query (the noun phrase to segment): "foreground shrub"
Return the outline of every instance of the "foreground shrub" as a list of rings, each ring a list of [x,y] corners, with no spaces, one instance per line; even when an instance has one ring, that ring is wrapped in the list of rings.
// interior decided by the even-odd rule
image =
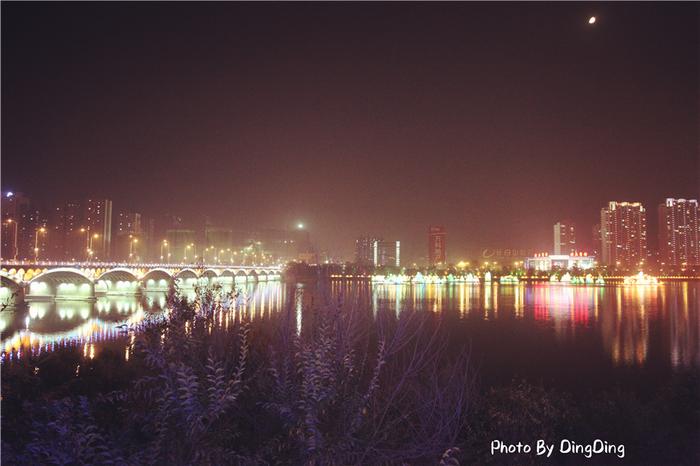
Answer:
[[[88,397],[35,398],[24,402],[23,410],[31,427],[27,436],[3,447],[3,461],[37,464],[305,464],[434,463],[454,464],[459,433],[464,430],[473,385],[466,352],[448,353],[446,331],[439,316],[427,313],[383,314],[375,317],[338,304],[311,310],[305,314],[301,328],[294,307],[282,314],[251,320],[244,309],[236,309],[234,297],[217,289],[199,290],[193,304],[172,297],[166,318],[151,320],[132,331],[130,371],[138,373],[123,389],[98,393]]]

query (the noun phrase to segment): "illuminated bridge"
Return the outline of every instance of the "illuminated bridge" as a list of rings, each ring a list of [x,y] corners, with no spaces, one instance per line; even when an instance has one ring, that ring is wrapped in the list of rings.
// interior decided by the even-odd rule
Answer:
[[[280,266],[255,266],[168,264],[151,263],[145,264],[123,263],[67,263],[45,262],[12,262],[0,264],[0,305],[11,300],[33,299],[62,300],[90,299],[100,295],[120,295],[137,294],[143,291],[168,291],[174,286],[182,288],[191,288],[216,284],[231,284],[258,281],[279,280],[281,272]]]

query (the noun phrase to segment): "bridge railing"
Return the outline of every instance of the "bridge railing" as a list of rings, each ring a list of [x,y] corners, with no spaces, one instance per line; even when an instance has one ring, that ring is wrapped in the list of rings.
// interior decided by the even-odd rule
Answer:
[[[233,268],[247,270],[263,269],[281,271],[283,266],[276,264],[264,264],[248,265],[226,264],[210,264],[185,262],[177,263],[141,262],[137,263],[133,262],[101,262],[79,261],[24,261],[2,260],[0,266],[5,267],[30,267],[34,268],[39,267],[49,268],[60,267],[101,268],[166,268],[170,269],[181,268],[226,269]]]

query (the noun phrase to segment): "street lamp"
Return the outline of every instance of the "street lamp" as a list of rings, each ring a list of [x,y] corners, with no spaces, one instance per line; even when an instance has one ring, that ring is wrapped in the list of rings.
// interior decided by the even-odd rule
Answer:
[[[130,247],[129,256],[130,261],[131,261],[133,257],[134,245],[138,243],[138,238],[132,238],[131,234],[129,237],[131,238],[130,242],[129,243]]]
[[[94,239],[98,239],[100,236],[100,235],[96,233],[91,236],[90,235],[89,242],[90,256],[92,256],[94,252],[93,245],[93,241]]]
[[[35,261],[39,262],[38,261],[39,251],[38,243],[38,239],[39,233],[45,234],[47,232],[46,228],[42,227],[35,230],[35,246],[34,244]]]
[[[13,257],[14,261],[17,261],[18,251],[18,223],[12,219],[11,218],[6,221],[10,225],[14,225],[14,255]]]
[[[89,260],[89,256],[91,255],[91,249],[90,232],[90,228],[89,226],[86,228],[81,228],[80,231],[82,233],[86,233],[86,260]]]
[[[167,240],[163,240],[160,247],[160,260],[163,261],[164,257],[164,248],[167,247],[168,249],[168,258],[170,257],[169,246],[169,244]]]

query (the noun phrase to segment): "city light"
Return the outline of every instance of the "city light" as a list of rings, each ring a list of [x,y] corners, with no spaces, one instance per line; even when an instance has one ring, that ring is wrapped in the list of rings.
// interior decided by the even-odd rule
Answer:
[[[698,190],[698,5],[691,3],[552,4],[493,2],[266,3],[114,2],[105,9],[81,2],[3,3],[4,127],[0,205],[0,357],[3,417],[2,455],[6,464],[93,463],[248,464],[561,464],[695,464],[700,430],[700,194]]]

